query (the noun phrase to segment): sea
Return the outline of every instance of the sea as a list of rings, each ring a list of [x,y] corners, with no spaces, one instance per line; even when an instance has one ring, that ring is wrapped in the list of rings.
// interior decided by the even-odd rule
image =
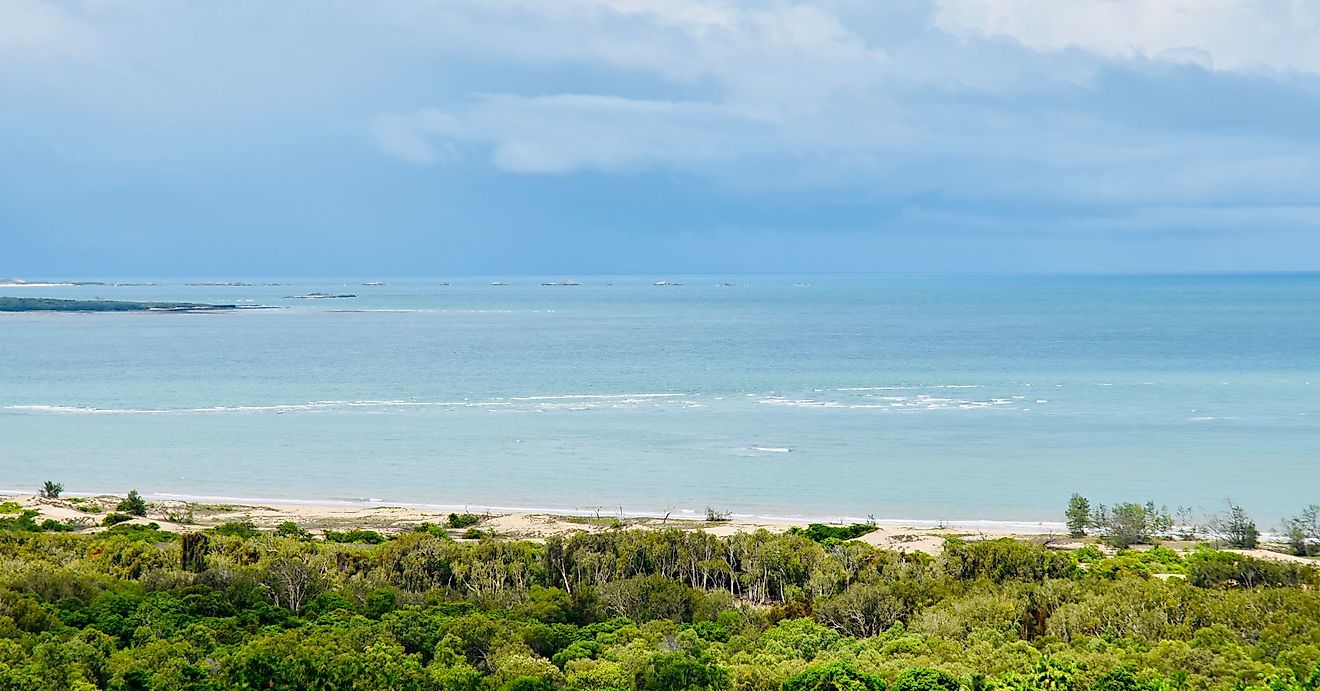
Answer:
[[[742,517],[1002,525],[1058,521],[1072,492],[1098,503],[1148,500],[1209,515],[1233,500],[1267,529],[1308,503],[1320,503],[1320,274],[1096,276],[757,275],[396,278],[104,279],[105,285],[1,287],[0,296],[200,302],[272,307],[213,313],[0,313],[0,490],[31,493],[46,479],[63,482],[69,494],[140,491],[149,498],[431,506],[483,511],[526,509],[608,515],[704,516],[708,508]],[[315,292],[356,297],[301,297]]]

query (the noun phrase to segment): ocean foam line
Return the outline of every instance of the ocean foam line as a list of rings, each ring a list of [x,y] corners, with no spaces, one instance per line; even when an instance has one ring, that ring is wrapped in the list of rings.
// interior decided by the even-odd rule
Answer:
[[[498,513],[525,513],[570,516],[595,516],[598,509],[514,505],[471,503],[464,504],[397,501],[373,498],[350,499],[346,498],[278,498],[157,492],[142,494],[149,499],[277,507],[282,506],[327,506],[353,508],[395,507],[441,511],[460,511]],[[1064,523],[1051,521],[969,519],[946,520],[888,518],[875,520],[876,524],[884,527],[945,528],[964,531],[991,530],[1031,533],[1060,533],[1066,529]],[[781,514],[741,513],[734,511],[730,518],[745,521],[759,521],[782,525],[815,522],[831,524],[865,522],[871,517],[836,514]],[[622,515],[629,518],[675,518],[697,520],[704,518],[704,511],[685,509],[670,512],[663,509],[650,510],[623,510]],[[123,489],[107,491],[65,490],[67,496],[123,496]],[[32,491],[0,488],[0,496],[32,495]],[[600,513],[601,517],[621,515],[618,511]]]
[[[618,406],[644,403],[688,395],[680,393],[652,393],[654,394],[574,395],[498,398],[489,400],[433,401],[399,400],[335,400],[265,405],[223,406],[181,408],[116,408],[43,404],[12,404],[0,409],[33,413],[100,415],[160,415],[250,413],[276,413],[381,408],[510,408],[520,403],[534,404],[537,410],[587,410],[600,408],[607,402]],[[693,401],[677,401],[690,407]]]
[[[510,397],[509,400],[520,401],[543,401],[589,399],[640,399],[676,397],[688,395],[684,393],[639,393],[635,394],[573,394],[517,397]]]

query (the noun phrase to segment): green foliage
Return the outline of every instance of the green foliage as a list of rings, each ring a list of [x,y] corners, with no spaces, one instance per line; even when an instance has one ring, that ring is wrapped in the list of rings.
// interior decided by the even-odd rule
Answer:
[[[1187,560],[1189,581],[1194,585],[1205,588],[1240,588],[1316,586],[1320,585],[1315,568],[1308,565],[1268,561],[1239,554],[1203,550],[1192,554]]]
[[[106,514],[101,523],[105,526],[112,526],[129,521],[133,520],[134,516],[124,513],[113,512],[115,513]]]
[[[39,496],[52,499],[58,499],[64,488],[61,483],[48,480],[44,482],[42,487],[39,491]]]
[[[960,685],[958,679],[945,672],[940,670],[920,668],[914,668],[903,672],[895,681],[890,691],[959,691]]]
[[[1253,549],[1257,547],[1259,535],[1259,531],[1254,523],[1247,515],[1242,507],[1234,504],[1229,500],[1226,511],[1211,522],[1211,531],[1221,540],[1231,547],[1241,549]]]
[[[474,526],[481,522],[481,517],[477,515],[469,513],[457,514],[459,513],[450,513],[447,519],[448,527],[452,529],[462,529]]]
[[[816,523],[812,523],[805,529],[794,527],[789,532],[793,534],[799,534],[817,542],[824,542],[831,539],[842,541],[851,540],[878,530],[876,525],[870,524],[853,524],[846,526],[833,526]]]
[[[726,688],[728,684],[728,673],[709,659],[698,659],[684,653],[675,652],[654,655],[638,675],[637,688],[641,691],[702,691]]]
[[[1071,497],[1065,515],[1067,528],[1071,537],[1081,537],[1086,535],[1086,530],[1090,526],[1092,518],[1090,503],[1088,499],[1080,494],[1074,493]]]
[[[725,538],[694,530],[617,530],[548,538],[543,545],[497,538],[461,543],[425,531],[374,544],[306,540],[294,532],[205,531],[176,538],[150,525],[122,524],[97,535],[6,530],[0,539],[0,689],[465,689],[564,689],[782,689],[786,691],[988,691],[995,689],[1102,691],[1320,691],[1320,582],[1308,565],[1269,562],[1206,549],[1187,556],[1162,548],[1083,555],[1084,571],[1073,557],[1029,542],[950,542],[940,557],[890,552],[855,541],[818,543],[801,534],[739,533]],[[20,519],[24,511],[0,506],[0,517]],[[1181,571],[1188,577],[1160,580],[1150,575]]]
[[[1157,508],[1153,502],[1148,502],[1144,505],[1133,502],[1127,502],[1108,507],[1101,505],[1094,514],[1091,523],[1099,532],[1104,542],[1118,548],[1126,548],[1136,544],[1152,544],[1156,539],[1169,533],[1173,526],[1173,520],[1166,508]]]
[[[885,691],[886,685],[880,677],[860,671],[845,663],[833,663],[825,666],[809,668],[783,683],[781,691]]]
[[[341,532],[328,530],[324,532],[324,537],[327,542],[355,544],[379,544],[384,542],[388,539],[381,534],[371,530],[357,529]]]
[[[116,507],[116,511],[135,516],[145,516],[147,511],[147,505],[145,501],[136,490],[130,490],[126,498],[118,503]]]
[[[1298,515],[1286,520],[1284,524],[1284,531],[1292,554],[1299,556],[1309,556],[1320,555],[1320,505],[1312,504],[1303,509]]]
[[[237,537],[244,539],[248,539],[256,536],[259,532],[254,524],[249,521],[232,521],[212,527],[210,531],[217,535]]]
[[[296,522],[290,521],[284,521],[275,529],[275,534],[282,537],[287,537],[302,540],[312,539],[311,533],[299,526]]]
[[[1052,551],[1042,546],[1005,538],[991,541],[969,542],[953,539],[946,541],[945,550],[945,565],[950,574],[962,580],[985,578],[998,582],[1011,580],[1028,581],[1039,581],[1055,578],[1068,578],[1077,574],[1077,562],[1074,556],[1065,552]]]

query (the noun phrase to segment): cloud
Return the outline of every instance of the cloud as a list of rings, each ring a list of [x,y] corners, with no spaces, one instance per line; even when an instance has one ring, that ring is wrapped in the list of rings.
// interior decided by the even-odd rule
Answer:
[[[627,173],[650,168],[677,170],[740,188],[865,190],[874,199],[932,198],[961,203],[1213,204],[1228,199],[1310,204],[1320,200],[1315,186],[1320,77],[1296,72],[1211,69],[1219,35],[1207,19],[1197,31],[1145,32],[1149,45],[1120,55],[1090,47],[1109,34],[1082,32],[1083,24],[1055,22],[1033,34],[1005,19],[1031,16],[1028,4],[913,3],[875,11],[857,3],[747,5],[722,2],[659,3],[579,0],[565,4],[530,3],[517,17],[499,2],[471,10],[462,27],[491,46],[543,25],[548,38],[511,51],[542,69],[585,64],[602,71],[641,72],[687,95],[680,99],[631,98],[611,93],[475,94],[447,107],[378,115],[372,125],[382,149],[415,162],[455,160],[435,152],[464,150],[502,170],[522,174]],[[1116,21],[1138,11],[1137,3],[1115,3]],[[1208,47],[1163,47],[1200,37]],[[972,19],[995,31],[968,31]],[[1086,4],[1082,16],[1104,9]],[[1164,10],[1140,10],[1159,19]]]
[[[934,24],[956,34],[1009,37],[1029,47],[1048,51],[1074,47],[1115,58],[1154,57],[1178,60],[1195,55],[1197,65],[1228,70],[1256,70],[1320,72],[1320,53],[1314,46],[1320,31],[1320,6],[1313,2],[1282,0],[1072,0],[1063,3],[1046,0],[940,0]]]
[[[565,234],[589,224],[651,232],[811,233],[1052,234],[1194,232],[1316,232],[1312,212],[1320,202],[1320,6],[1308,2],[1203,0],[885,0],[401,0],[385,3],[239,0],[218,4],[109,0],[62,3],[0,1],[0,207],[41,216],[33,199],[73,178],[108,187],[184,184],[204,202],[246,184],[279,199],[332,178],[350,192],[320,196],[291,221],[371,217],[321,209],[387,196],[425,228],[554,226]]]

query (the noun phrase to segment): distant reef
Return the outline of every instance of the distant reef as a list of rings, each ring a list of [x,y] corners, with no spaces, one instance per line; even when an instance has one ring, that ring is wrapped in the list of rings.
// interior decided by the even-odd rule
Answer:
[[[81,300],[17,297],[0,297],[0,312],[135,312],[140,311],[163,312],[203,312],[235,310],[240,308],[235,305],[224,305],[172,302],[147,302],[96,300]]]

